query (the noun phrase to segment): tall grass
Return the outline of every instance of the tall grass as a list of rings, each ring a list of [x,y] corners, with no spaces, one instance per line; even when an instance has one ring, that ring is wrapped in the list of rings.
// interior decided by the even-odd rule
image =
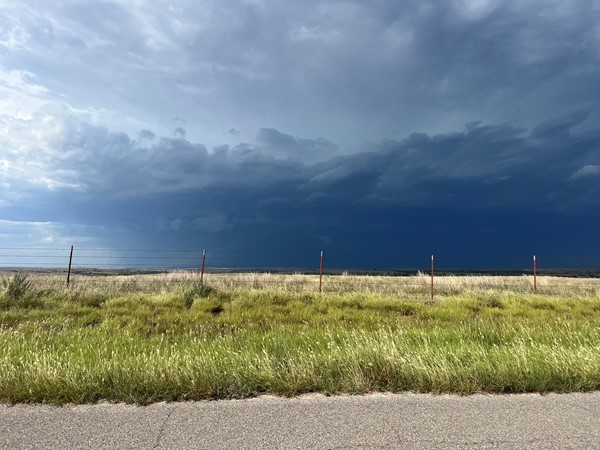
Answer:
[[[104,276],[75,274],[71,276],[71,290],[115,295],[127,292],[137,292],[152,293],[170,291],[179,285],[200,282],[200,273],[192,271],[174,271],[166,273]],[[325,293],[355,293],[389,295],[422,299],[430,295],[430,275],[418,271],[414,276],[332,275],[325,275],[323,279],[323,289]],[[204,284],[219,290],[252,290],[286,292],[319,292],[319,275],[268,273],[204,273]],[[533,277],[528,275],[508,276],[474,275],[446,275],[435,277],[435,287],[436,295],[457,295],[466,292],[496,293],[507,292],[528,294],[533,292],[534,286]],[[537,276],[537,292],[544,295],[571,296],[575,295],[592,296],[600,294],[600,278],[575,278],[551,276]],[[39,289],[63,290],[66,285],[66,275],[53,272],[31,275]]]
[[[139,289],[114,289],[52,288],[32,277],[32,286],[16,301],[5,288],[0,294],[0,402],[92,402],[102,399],[140,403],[168,400],[240,398],[266,393],[292,395],[309,392],[340,393],[365,393],[374,391],[455,392],[562,392],[600,389],[600,295],[558,297],[472,289],[440,298],[432,305],[412,297],[374,293],[316,293],[254,287],[226,288],[215,283],[201,285],[194,279],[148,289],[139,284]]]

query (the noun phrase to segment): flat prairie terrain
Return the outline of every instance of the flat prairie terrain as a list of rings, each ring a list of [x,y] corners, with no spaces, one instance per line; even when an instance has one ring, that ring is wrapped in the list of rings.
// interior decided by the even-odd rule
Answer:
[[[311,392],[362,394],[371,392],[490,393],[595,391],[600,389],[600,280],[538,277],[538,294],[532,294],[532,277],[437,277],[435,302],[429,299],[429,278],[423,274],[409,277],[326,276],[323,293],[318,294],[318,275],[209,274],[201,284],[196,273],[175,272],[168,275],[74,276],[71,288],[65,288],[64,279],[51,274],[6,275],[0,289],[0,400],[4,402],[91,403],[101,400],[146,404],[159,401],[244,398],[267,394],[290,396]]]

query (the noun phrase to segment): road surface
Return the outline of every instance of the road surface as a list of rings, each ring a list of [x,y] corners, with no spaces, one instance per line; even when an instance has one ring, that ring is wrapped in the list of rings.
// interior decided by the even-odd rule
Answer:
[[[39,405],[0,406],[0,448],[15,449],[147,448],[166,449],[190,448],[221,449],[247,448],[268,449],[359,449],[418,448],[422,449],[501,448],[600,448],[600,393],[587,394],[539,395],[535,394],[498,396],[478,395],[465,397],[420,395],[412,394],[326,397],[314,395],[290,399],[267,397],[246,400],[178,403],[159,403],[144,407],[120,404],[105,404],[58,407]]]

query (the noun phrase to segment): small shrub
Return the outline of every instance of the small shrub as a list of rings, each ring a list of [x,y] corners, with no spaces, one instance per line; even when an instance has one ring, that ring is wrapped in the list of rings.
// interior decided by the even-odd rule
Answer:
[[[23,298],[27,293],[31,291],[31,282],[26,275],[19,272],[13,276],[7,279],[6,278],[2,280],[2,285],[4,289],[4,295],[10,300],[19,300]]]

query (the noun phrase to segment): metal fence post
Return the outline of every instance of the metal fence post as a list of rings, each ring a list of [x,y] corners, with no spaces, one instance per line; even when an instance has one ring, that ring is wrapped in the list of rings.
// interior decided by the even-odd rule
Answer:
[[[322,291],[322,287],[323,269],[323,251],[321,251],[320,256],[320,270],[319,289],[319,293],[323,292]]]
[[[434,301],[434,257],[432,254],[431,259],[431,301]]]
[[[533,259],[533,265],[534,283],[534,293],[537,293],[537,266],[536,257],[534,254]]]
[[[203,278],[205,270],[205,266],[206,250],[204,249],[203,248],[202,257],[201,275],[200,280],[202,284],[203,282]]]
[[[68,270],[67,279],[67,287],[69,287],[70,283],[71,270],[72,266],[73,247],[72,245],[70,251]]]

